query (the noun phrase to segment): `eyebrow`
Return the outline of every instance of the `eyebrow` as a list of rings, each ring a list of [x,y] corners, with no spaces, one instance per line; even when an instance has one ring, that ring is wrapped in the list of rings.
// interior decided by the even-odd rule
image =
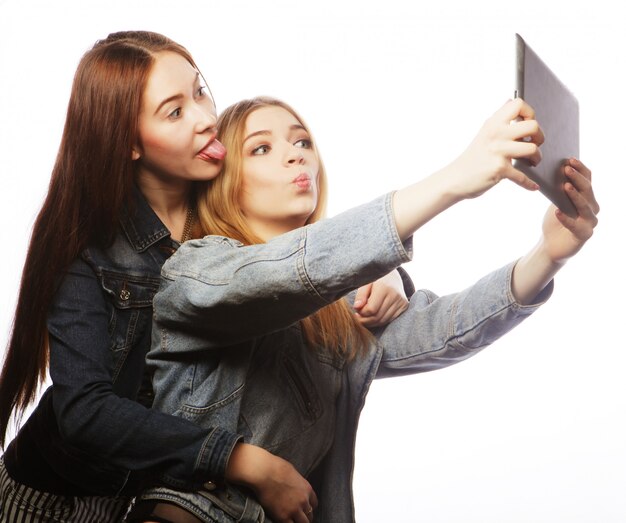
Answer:
[[[175,100],[182,99],[184,95],[180,94],[175,95],[171,96],[170,97],[162,101],[157,108],[154,113],[156,115],[160,111],[163,106]]]
[[[160,111],[162,107],[172,101],[184,98],[184,96],[181,92],[177,94],[169,97],[162,101],[158,106],[154,113],[155,115]],[[199,81],[200,75],[197,71],[193,82],[194,86]]]
[[[249,135],[244,139],[243,143],[252,138],[259,135],[268,136],[272,134],[273,133],[269,130],[261,130],[254,132]],[[303,125],[298,124],[294,124],[289,127],[290,131],[298,130],[302,130],[306,131],[306,130]]]

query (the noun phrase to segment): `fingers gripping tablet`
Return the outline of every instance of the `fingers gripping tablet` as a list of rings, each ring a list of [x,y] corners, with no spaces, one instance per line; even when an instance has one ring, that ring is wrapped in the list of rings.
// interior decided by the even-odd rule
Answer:
[[[577,99],[528,45],[518,33],[516,39],[516,84],[515,95],[522,98],[534,108],[537,121],[544,131],[545,141],[541,146],[542,160],[538,165],[532,165],[529,161],[522,159],[514,159],[514,166],[538,184],[541,192],[561,210],[569,216],[576,217],[578,213],[563,188],[566,179],[563,170],[567,158],[579,158],[579,107]]]

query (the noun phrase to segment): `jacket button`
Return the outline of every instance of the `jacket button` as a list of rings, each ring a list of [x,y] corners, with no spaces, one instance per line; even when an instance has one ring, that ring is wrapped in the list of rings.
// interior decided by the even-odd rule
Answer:
[[[208,491],[214,491],[217,487],[215,483],[211,481],[208,481],[204,483],[204,488]]]
[[[126,289],[122,289],[120,292],[119,296],[121,300],[125,301],[129,300],[131,295],[130,291]]]

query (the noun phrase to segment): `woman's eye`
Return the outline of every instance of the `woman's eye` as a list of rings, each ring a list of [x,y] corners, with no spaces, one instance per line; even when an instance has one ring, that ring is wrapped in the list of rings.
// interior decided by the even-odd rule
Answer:
[[[252,150],[252,154],[255,155],[263,155],[269,152],[269,146],[265,145],[260,145]]]
[[[170,113],[169,112],[168,118],[172,119],[176,119],[180,117],[182,113],[182,112],[181,108],[178,108],[176,109]]]
[[[312,146],[311,140],[307,139],[302,139],[295,142],[294,146],[301,148],[310,149]]]

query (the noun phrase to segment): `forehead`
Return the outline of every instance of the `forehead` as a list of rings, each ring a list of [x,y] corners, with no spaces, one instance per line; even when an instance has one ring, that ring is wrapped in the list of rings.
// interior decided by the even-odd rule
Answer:
[[[302,125],[297,118],[289,111],[279,106],[266,106],[255,110],[247,116],[246,125],[246,135],[260,131],[265,130],[273,131],[288,130],[294,125],[298,126]]]
[[[144,97],[147,104],[153,103],[158,105],[162,100],[171,96],[188,91],[195,81],[197,77],[197,72],[193,66],[183,57],[175,52],[165,51],[156,54],[154,63],[148,77],[144,93]]]

